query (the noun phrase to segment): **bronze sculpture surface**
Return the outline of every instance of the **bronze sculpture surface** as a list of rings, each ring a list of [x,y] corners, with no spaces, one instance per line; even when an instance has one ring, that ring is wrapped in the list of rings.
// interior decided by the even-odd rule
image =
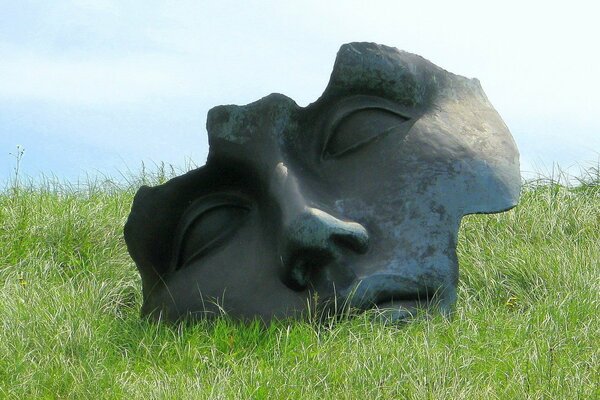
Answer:
[[[218,315],[222,309],[236,318],[299,318],[314,300],[327,307],[345,303],[359,310],[379,307],[392,319],[402,319],[418,308],[435,306],[447,313],[455,302],[458,273],[456,242],[461,217],[468,214],[502,212],[517,205],[520,188],[518,152],[509,131],[486,97],[478,81],[451,74],[419,56],[374,43],[351,43],[340,47],[328,87],[317,101],[303,108],[284,95],[274,93],[246,106],[217,106],[209,111],[207,122],[210,150],[206,165],[155,187],[140,187],[124,230],[128,249],[141,274],[144,294],[143,315],[170,320]]]

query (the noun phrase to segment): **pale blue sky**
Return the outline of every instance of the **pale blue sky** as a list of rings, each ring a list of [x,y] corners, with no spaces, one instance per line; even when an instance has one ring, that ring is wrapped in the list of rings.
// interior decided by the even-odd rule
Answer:
[[[506,1],[500,2],[464,1],[416,2],[392,1],[102,1],[94,0],[12,1],[0,0],[0,180],[5,181],[12,172],[17,144],[27,149],[22,162],[23,172],[34,177],[42,173],[73,180],[86,174],[117,175],[119,170],[139,168],[141,161],[182,164],[187,157],[202,165],[207,153],[205,118],[209,107],[221,104],[246,104],[273,92],[285,93],[303,106],[315,100],[326,86],[338,46],[349,41],[373,41],[417,53],[446,69],[465,76],[479,78],[487,94],[511,130],[521,150],[522,170],[550,169],[554,162],[566,167],[600,160],[600,53],[598,49],[600,7],[589,1]]]

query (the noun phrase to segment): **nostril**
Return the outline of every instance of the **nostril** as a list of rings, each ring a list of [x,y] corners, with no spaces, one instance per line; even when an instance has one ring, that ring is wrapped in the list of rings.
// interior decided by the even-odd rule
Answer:
[[[298,291],[305,290],[309,283],[309,274],[310,270],[308,266],[305,262],[301,260],[296,260],[283,277],[284,284],[293,290]]]
[[[362,225],[355,222],[344,222],[340,221],[339,225],[332,231],[330,238],[333,242],[335,244],[340,247],[349,249],[361,254],[363,254],[367,252],[369,244],[369,236],[366,230]]]
[[[314,249],[306,249],[303,251],[299,251],[292,256],[287,263],[289,266],[283,278],[284,283],[293,290],[301,291],[307,288],[311,280],[312,275],[316,273],[324,266],[331,262],[334,258],[332,253],[326,251]]]
[[[362,254],[366,253],[368,249],[369,244],[368,235],[355,232],[351,233],[345,233],[337,233],[332,235],[331,238],[334,244],[340,247],[349,249],[357,253]]]

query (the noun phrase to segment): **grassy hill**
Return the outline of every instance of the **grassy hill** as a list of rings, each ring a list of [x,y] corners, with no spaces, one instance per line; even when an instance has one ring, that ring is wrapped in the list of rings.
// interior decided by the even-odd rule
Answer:
[[[192,326],[165,326],[139,320],[141,289],[138,274],[125,249],[121,231],[138,181],[126,187],[108,182],[91,182],[81,187],[49,181],[35,185],[14,182],[0,194],[0,398],[93,398],[172,398],[367,399],[383,398],[442,399],[600,398],[600,172],[592,169],[580,185],[568,187],[550,181],[527,184],[519,207],[505,214],[469,216],[463,220],[458,247],[461,271],[458,305],[453,319],[421,318],[402,326],[386,326],[363,316],[329,325],[304,322],[282,322],[266,327],[256,323],[242,326],[225,318]],[[152,179],[153,183],[165,179],[162,173]]]

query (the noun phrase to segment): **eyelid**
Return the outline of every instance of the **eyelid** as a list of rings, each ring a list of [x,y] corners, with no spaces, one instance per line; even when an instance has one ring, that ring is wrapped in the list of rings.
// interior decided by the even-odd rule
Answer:
[[[355,109],[352,109],[344,113],[333,120],[330,126],[330,130],[328,133],[328,139],[334,131],[338,128],[341,123],[345,121],[345,119],[359,112],[369,110],[380,110],[394,114],[404,119],[408,120],[412,119],[411,117],[401,113],[396,110],[385,107],[377,106],[366,106],[362,107],[359,107]]]
[[[191,203],[183,214],[181,220],[187,219],[189,221],[178,229],[187,230],[192,223],[202,214],[217,207],[229,205],[248,208],[250,202],[245,198],[240,196],[227,193],[221,193],[200,197]]]
[[[183,266],[182,262],[189,260],[181,260],[181,251],[189,229],[201,216],[220,207],[229,206],[243,209],[251,211],[250,202],[246,197],[237,194],[223,193],[212,194],[198,198],[189,205],[182,215],[174,237],[173,248],[171,259],[171,264],[169,270],[173,271]],[[207,247],[221,239],[224,235],[218,235],[197,251],[190,258],[194,258]]]
[[[408,108],[390,100],[381,97],[366,95],[355,95],[343,99],[335,103],[335,104],[330,111],[324,128],[327,130],[331,130],[332,126],[339,123],[343,119],[354,112],[365,109],[381,109],[398,115],[405,118],[413,119],[417,116],[415,110]]]
[[[357,95],[342,100],[335,105],[331,112],[324,126],[325,137],[321,147],[321,161],[331,157],[327,155],[327,147],[334,134],[339,126],[345,119],[358,112],[368,110],[380,110],[394,114],[408,121],[415,119],[415,113],[408,110],[404,107],[384,98],[364,95]]]

